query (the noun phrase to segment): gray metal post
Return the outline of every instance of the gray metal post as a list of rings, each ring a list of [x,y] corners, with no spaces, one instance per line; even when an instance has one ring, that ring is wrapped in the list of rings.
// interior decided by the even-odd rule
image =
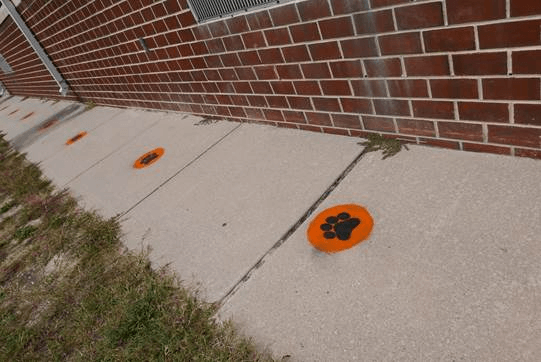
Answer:
[[[67,83],[47,55],[17,11],[15,7],[10,0],[0,0],[1,4],[5,7],[7,11],[23,34],[30,44],[54,79],[58,84],[60,88],[59,92],[65,96],[68,91],[68,87]]]

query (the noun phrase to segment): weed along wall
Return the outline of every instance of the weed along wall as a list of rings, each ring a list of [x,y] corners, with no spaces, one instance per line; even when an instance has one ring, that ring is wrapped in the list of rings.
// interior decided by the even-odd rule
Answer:
[[[181,111],[244,121],[257,121],[284,127],[355,136],[371,133],[382,133],[419,143],[448,148],[541,158],[541,1],[535,0],[306,0],[272,4],[221,19],[198,21],[186,0],[77,0],[53,1],[23,0],[17,9],[69,85],[68,99],[92,100],[95,104]],[[0,79],[12,94],[59,98],[58,87],[9,16],[0,26],[0,53],[13,69],[11,73],[0,72]]]

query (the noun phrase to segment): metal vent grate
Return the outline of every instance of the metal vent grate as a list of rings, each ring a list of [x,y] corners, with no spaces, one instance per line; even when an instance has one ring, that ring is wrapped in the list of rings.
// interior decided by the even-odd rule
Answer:
[[[245,11],[251,8],[272,3],[277,3],[281,0],[189,0],[192,10],[199,21],[203,21],[228,15],[241,11]]]

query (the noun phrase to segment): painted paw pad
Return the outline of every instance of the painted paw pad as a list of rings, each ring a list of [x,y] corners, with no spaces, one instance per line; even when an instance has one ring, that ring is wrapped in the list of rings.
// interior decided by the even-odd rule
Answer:
[[[361,223],[360,219],[356,218],[351,218],[350,214],[345,212],[341,212],[336,216],[330,216],[325,219],[326,223],[320,224],[320,229],[324,232],[323,237],[326,239],[332,239],[337,238],[343,241],[349,240],[351,236],[353,230]]]

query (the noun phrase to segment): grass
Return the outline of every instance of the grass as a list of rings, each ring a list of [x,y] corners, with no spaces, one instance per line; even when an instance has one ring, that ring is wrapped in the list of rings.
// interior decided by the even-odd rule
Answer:
[[[382,135],[378,134],[369,134],[366,141],[358,143],[366,148],[362,151],[365,153],[377,151],[381,150],[383,155],[382,159],[386,159],[395,155],[403,149],[409,150],[406,144],[401,141],[397,139],[387,138]]]
[[[116,218],[105,220],[95,213],[82,210],[73,198],[65,192],[55,190],[36,166],[27,162],[23,156],[12,150],[0,135],[0,205],[4,205],[0,210],[0,360],[85,361],[89,360],[110,361],[263,361],[272,360],[268,354],[259,352],[250,341],[239,336],[229,323],[219,323],[214,319],[215,307],[199,300],[195,292],[183,288],[177,277],[165,268],[154,270],[151,266],[146,252],[136,253],[127,250],[121,243],[121,228]]]

